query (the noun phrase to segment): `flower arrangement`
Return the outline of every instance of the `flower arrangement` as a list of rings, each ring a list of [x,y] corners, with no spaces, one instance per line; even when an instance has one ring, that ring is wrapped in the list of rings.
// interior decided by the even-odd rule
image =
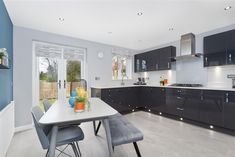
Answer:
[[[71,93],[71,96],[69,100],[69,103],[72,108],[74,108],[74,111],[77,112],[81,112],[85,111],[86,107],[88,111],[89,109],[90,111],[90,105],[88,99],[87,91],[82,87],[78,87],[78,89],[77,87],[75,91],[74,89]]]

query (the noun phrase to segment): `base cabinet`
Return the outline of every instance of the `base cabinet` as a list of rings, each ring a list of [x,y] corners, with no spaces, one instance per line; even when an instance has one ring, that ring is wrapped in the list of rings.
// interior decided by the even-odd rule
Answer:
[[[183,90],[182,92],[182,96],[184,100],[182,107],[183,109],[182,117],[185,118],[198,121],[199,119],[199,107],[202,103],[202,92],[201,90],[187,89],[188,90]]]
[[[203,100],[201,104],[200,105],[199,111],[200,115],[200,121],[206,123],[211,124],[209,125],[223,126],[223,112],[224,96],[224,92],[222,91],[216,91],[204,90],[203,93]]]
[[[226,92],[225,95],[224,113],[224,127],[230,129],[235,130],[235,93],[233,92]]]
[[[146,111],[156,113],[160,113],[160,112],[175,116],[180,118],[181,117],[187,119],[201,122],[207,124],[221,127],[233,130],[235,131],[235,92],[229,91],[210,90],[192,89],[175,88],[155,87],[127,87],[123,88],[96,89],[91,89],[92,97],[99,97],[108,104],[121,113],[129,113],[133,111],[137,108],[143,109]]]
[[[151,107],[151,111],[156,113],[163,112],[161,113],[166,113],[166,92],[165,88],[153,88],[152,91],[152,100],[153,102]]]

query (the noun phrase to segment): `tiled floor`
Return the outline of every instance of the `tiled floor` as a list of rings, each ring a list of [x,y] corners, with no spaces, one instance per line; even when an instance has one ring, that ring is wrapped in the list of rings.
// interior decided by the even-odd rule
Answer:
[[[126,116],[131,122],[143,132],[144,136],[144,140],[138,144],[143,157],[235,157],[235,137],[199,127],[185,123],[144,112],[136,112]],[[23,132],[17,133],[14,137],[6,157],[44,157],[46,152],[46,151],[42,149],[34,129]],[[80,143],[80,147],[83,157],[108,157],[106,141],[103,127],[101,129],[98,137],[94,137],[92,123],[81,124],[81,126],[85,134],[85,140]],[[115,147],[115,157],[136,157],[134,148],[132,144],[127,144],[119,147]],[[72,154],[71,148],[66,152]]]

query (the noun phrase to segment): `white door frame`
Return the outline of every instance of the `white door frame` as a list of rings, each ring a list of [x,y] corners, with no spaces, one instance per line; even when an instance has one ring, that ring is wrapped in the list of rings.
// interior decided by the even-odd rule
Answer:
[[[33,41],[32,44],[32,53],[33,51],[32,58],[32,80],[32,106],[35,106],[39,104],[39,69],[38,65],[39,61],[38,57],[36,55],[35,47],[35,43],[39,42],[51,45],[55,45],[59,46],[64,47],[64,45],[48,43],[49,42]],[[67,77],[66,79],[67,72],[66,63],[67,65],[67,60],[63,59],[63,52],[64,54],[63,50],[61,53],[62,55],[61,59],[58,59],[58,80],[61,80],[61,87],[60,91],[58,88],[58,98],[62,98],[59,100],[65,101],[66,95],[66,88],[64,88],[64,79],[67,83]],[[87,64],[87,59],[86,52],[87,54],[87,49],[84,48],[84,58],[83,60],[79,60],[81,63],[81,78],[87,80],[87,69],[88,71]],[[75,47],[73,46],[65,46],[68,47]]]

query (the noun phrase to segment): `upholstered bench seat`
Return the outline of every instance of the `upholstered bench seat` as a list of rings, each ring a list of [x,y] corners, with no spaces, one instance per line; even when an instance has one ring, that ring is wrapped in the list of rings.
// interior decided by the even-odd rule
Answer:
[[[116,146],[124,144],[133,143],[138,157],[142,157],[141,156],[138,146],[136,142],[143,140],[143,136],[142,132],[129,122],[125,117],[118,113],[116,115],[109,117],[109,121],[111,136],[112,144],[113,148]],[[99,122],[97,129],[94,121],[94,131],[96,136],[98,132],[101,122]]]
[[[139,129],[138,129],[134,126],[123,116],[119,115],[112,116],[114,117],[109,118],[110,129],[111,133],[111,137],[113,146],[116,146],[124,144],[131,143],[143,140],[143,135]]]

